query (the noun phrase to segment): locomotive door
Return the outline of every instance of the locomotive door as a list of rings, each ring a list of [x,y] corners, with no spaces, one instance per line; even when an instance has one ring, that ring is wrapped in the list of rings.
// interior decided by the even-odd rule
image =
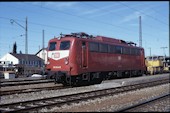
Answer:
[[[87,50],[86,52],[87,49],[86,44],[87,46],[86,42],[82,42],[82,67],[87,67]]]

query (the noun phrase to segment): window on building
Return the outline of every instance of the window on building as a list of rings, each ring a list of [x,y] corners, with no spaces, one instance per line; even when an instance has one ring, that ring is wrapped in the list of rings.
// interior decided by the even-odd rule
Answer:
[[[19,64],[22,64],[22,60],[19,60]]]
[[[39,66],[42,66],[41,60],[39,60]]]

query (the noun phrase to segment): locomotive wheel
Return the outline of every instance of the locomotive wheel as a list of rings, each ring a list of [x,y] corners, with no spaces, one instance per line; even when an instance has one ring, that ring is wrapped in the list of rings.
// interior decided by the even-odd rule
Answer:
[[[99,78],[95,81],[96,84],[100,84],[103,80],[101,77]]]
[[[101,73],[99,76],[99,78],[95,78],[94,81],[95,84],[100,84],[103,80],[103,75],[105,75],[105,73]]]
[[[139,71],[138,76],[141,76],[145,73],[143,71]]]
[[[90,79],[84,80],[83,79],[81,75],[74,77],[72,76],[71,78],[69,77],[62,78],[62,84],[65,86],[70,86],[68,85],[76,87],[83,86],[92,85],[96,84],[100,84],[103,80],[102,74],[99,75],[99,78],[96,78],[92,75],[95,73],[91,74],[93,73],[90,73],[88,78]]]
[[[85,82],[87,81],[82,80],[82,76],[80,75],[76,77],[73,77],[72,81],[71,86],[77,87],[85,85]]]

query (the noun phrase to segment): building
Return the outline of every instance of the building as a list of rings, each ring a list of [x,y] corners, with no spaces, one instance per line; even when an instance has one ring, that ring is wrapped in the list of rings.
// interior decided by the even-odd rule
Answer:
[[[24,54],[20,54],[8,53],[5,55],[0,59],[1,63],[3,62],[6,66],[5,62],[6,63],[8,63],[8,65],[17,65],[17,64],[29,66],[34,67],[42,67],[43,65],[43,60],[35,55],[27,54],[28,55]]]
[[[35,55],[37,56],[44,60],[44,63],[47,64],[47,51],[46,48],[40,50]],[[43,55],[45,55],[43,56]],[[44,54],[43,54],[44,53]]]
[[[21,54],[7,53],[7,54],[3,56],[0,60],[0,64],[3,66],[9,67],[11,66],[15,66],[15,69],[17,69],[18,74],[24,74],[28,75],[30,74],[37,73],[41,72],[42,68],[44,64],[43,65],[43,60],[37,56],[36,55],[28,54]]]

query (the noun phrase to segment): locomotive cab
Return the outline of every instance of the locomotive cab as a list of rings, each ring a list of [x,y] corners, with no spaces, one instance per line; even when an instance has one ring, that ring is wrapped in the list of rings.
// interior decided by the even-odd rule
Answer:
[[[54,78],[54,77],[56,73],[54,72],[63,71],[63,73],[69,72],[70,70],[69,61],[70,47],[71,49],[72,40],[66,39],[59,39],[55,38],[51,40],[50,39],[48,46],[48,60],[46,68],[49,76],[51,77],[49,78]]]

